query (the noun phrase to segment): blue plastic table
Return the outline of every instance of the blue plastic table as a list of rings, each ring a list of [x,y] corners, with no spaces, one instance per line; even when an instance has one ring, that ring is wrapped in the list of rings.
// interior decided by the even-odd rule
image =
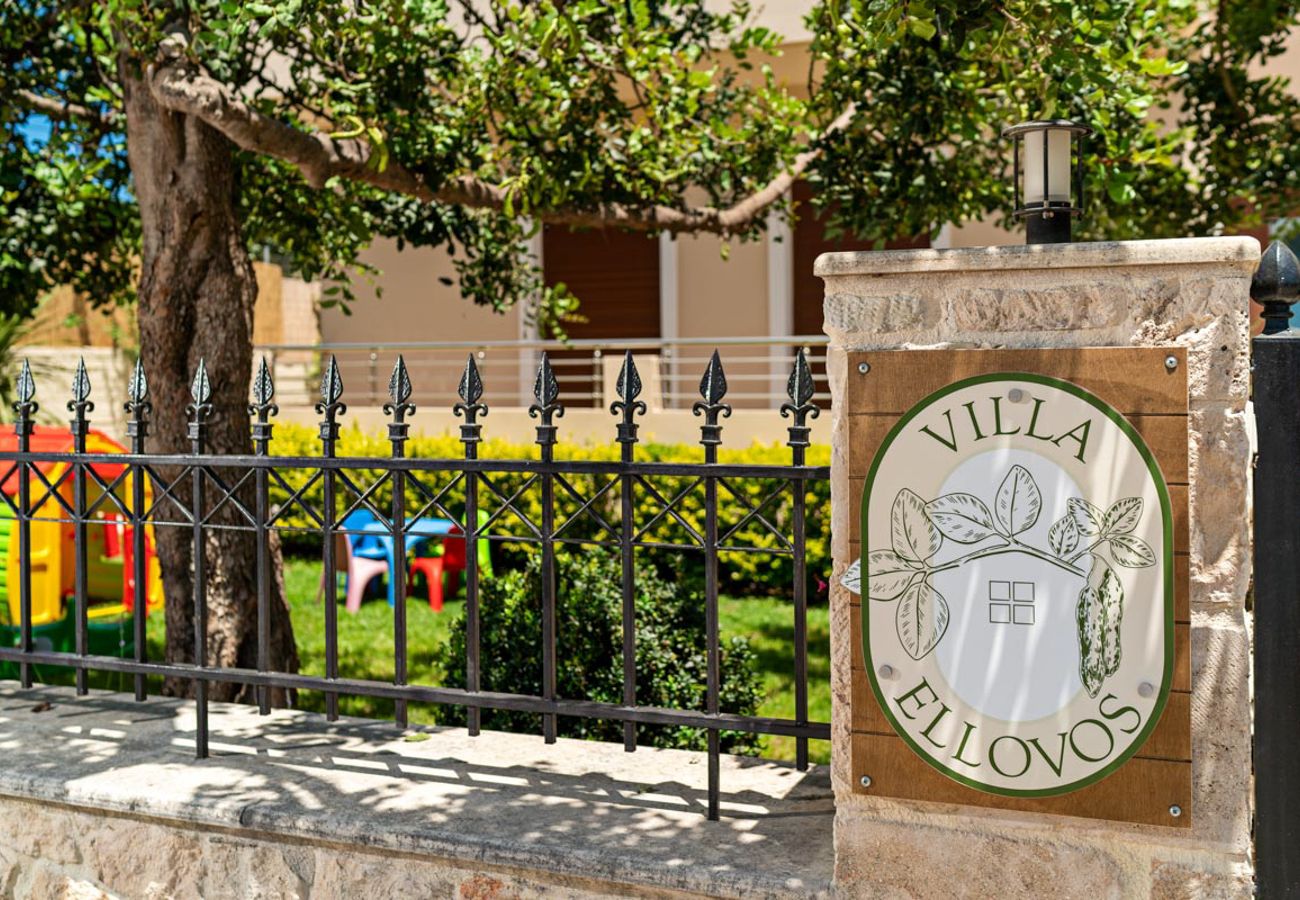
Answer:
[[[379,542],[383,555],[374,554],[373,558],[385,558],[389,566],[389,576],[387,580],[388,601],[391,607],[395,605],[395,574],[396,570],[395,543],[389,527],[377,521],[373,521],[362,526],[358,529]],[[444,538],[453,533],[455,525],[451,520],[435,518],[421,518],[407,521],[407,551],[413,550],[435,538]],[[353,548],[356,555],[372,556],[365,549]]]

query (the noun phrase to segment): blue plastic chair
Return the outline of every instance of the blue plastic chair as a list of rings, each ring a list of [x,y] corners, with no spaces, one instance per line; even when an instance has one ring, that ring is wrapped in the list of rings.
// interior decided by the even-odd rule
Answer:
[[[394,574],[397,564],[395,543],[391,534],[369,510],[362,508],[347,515],[340,524],[340,530],[360,532],[346,535],[350,550],[353,556],[384,561],[387,565],[387,596],[390,607],[396,605]],[[443,538],[449,534],[453,524],[449,520],[435,519],[421,519],[414,522],[408,522],[407,549],[419,554],[423,545],[432,540]]]

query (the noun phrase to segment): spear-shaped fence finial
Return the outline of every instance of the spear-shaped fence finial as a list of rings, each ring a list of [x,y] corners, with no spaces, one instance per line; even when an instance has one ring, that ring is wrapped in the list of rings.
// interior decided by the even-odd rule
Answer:
[[[383,411],[394,418],[388,425],[389,439],[392,444],[394,456],[401,456],[404,445],[409,433],[409,423],[405,422],[405,417],[415,413],[416,407],[410,401],[413,391],[407,368],[403,356],[399,353],[388,386],[390,402],[384,404]]]
[[[278,415],[280,407],[274,402],[275,387],[271,369],[265,356],[262,356],[252,384],[252,402],[248,408],[250,415],[257,416],[252,426],[254,445],[259,454],[266,454],[272,436],[273,424],[269,421],[271,416]]]
[[[28,358],[24,358],[20,372],[15,384],[16,402],[12,405],[16,415],[15,427],[18,434],[23,435],[31,434],[32,420],[39,407],[35,400],[35,385]]]
[[[73,414],[73,418],[70,424],[73,436],[83,442],[88,429],[86,414],[94,410],[94,403],[89,399],[91,391],[91,386],[83,357],[79,359],[71,385],[72,398],[67,404],[67,410]]]
[[[610,414],[622,414],[622,421],[618,423],[618,435],[616,439],[621,444],[634,444],[637,440],[638,424],[634,421],[637,413],[644,415],[648,410],[645,403],[637,399],[642,391],[642,383],[631,350],[627,350],[616,383],[616,390],[620,399],[610,404]]]
[[[820,409],[813,400],[815,392],[815,383],[804,351],[801,347],[797,352],[792,370],[787,385],[787,393],[791,401],[781,405],[780,410],[782,417],[793,417],[793,424],[788,428],[789,436],[788,446],[807,448],[810,444],[809,438],[811,429],[807,425],[807,418],[818,418]]]
[[[461,441],[468,446],[480,442],[481,425],[478,421],[478,415],[486,416],[489,411],[488,405],[482,404],[483,382],[473,353],[467,357],[467,363],[458,386],[458,395],[460,399],[453,407],[453,411],[456,415],[463,416],[465,421],[461,426]]]
[[[132,443],[133,453],[144,453],[144,443],[148,428],[148,415],[152,410],[152,404],[149,399],[149,387],[142,359],[138,356],[128,382],[127,401],[124,405],[125,412],[130,416],[127,425],[127,431]]]
[[[320,388],[321,401],[316,404],[315,410],[325,418],[320,422],[319,433],[326,456],[332,456],[339,434],[339,427],[336,417],[346,412],[346,405],[342,401],[344,389],[336,358],[332,354],[322,377]]]
[[[714,350],[700,384],[700,393],[703,400],[694,402],[693,411],[695,415],[703,415],[705,420],[701,427],[701,444],[707,447],[721,445],[721,434],[722,426],[718,423],[719,416],[730,417],[732,411],[730,406],[724,403],[723,399],[727,391],[727,382],[718,351]]]
[[[544,445],[554,445],[557,429],[552,420],[564,416],[564,406],[558,402],[560,390],[559,385],[547,353],[543,350],[534,388],[535,402],[529,408],[530,417],[539,418],[540,422],[537,428],[537,443]]]
[[[190,388],[192,402],[187,405],[187,412],[190,416],[188,434],[194,453],[202,453],[208,414],[212,413],[211,394],[211,385],[204,358],[200,357],[196,372]]]

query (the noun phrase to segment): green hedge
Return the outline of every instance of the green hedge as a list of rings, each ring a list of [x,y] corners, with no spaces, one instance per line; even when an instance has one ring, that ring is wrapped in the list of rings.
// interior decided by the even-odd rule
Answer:
[[[617,554],[598,551],[558,556],[556,619],[557,636],[562,652],[557,671],[558,696],[622,705],[622,612],[621,565]],[[637,597],[636,642],[637,704],[692,711],[705,709],[707,673],[705,605],[699,584],[676,571],[666,580],[650,566],[636,566]],[[484,690],[531,695],[541,694],[542,656],[539,554],[532,553],[525,566],[484,582],[481,607],[481,664]],[[745,715],[754,715],[762,698],[761,677],[747,640],[734,636],[720,647],[720,710]],[[638,725],[638,741],[657,747],[706,750],[706,732],[697,728]],[[465,687],[466,628],[464,612],[452,624],[449,639],[437,656],[450,687]],[[578,718],[560,716],[557,724],[560,736],[612,741],[622,740],[622,722]],[[531,733],[539,731],[540,715],[502,710],[484,710],[482,724],[487,729]],[[722,752],[757,755],[761,740],[754,734],[724,731],[719,734]],[[466,713],[462,707],[438,706],[434,714],[441,724],[463,725]]]
[[[724,592],[789,596],[792,574],[790,557],[765,553],[727,552],[720,557]],[[811,595],[822,591],[830,572],[829,519],[829,482],[817,481],[808,483],[806,560]],[[590,513],[617,529],[620,490],[614,486],[577,519],[570,521],[582,505],[562,484],[556,483],[556,520],[561,536],[616,540]],[[750,512],[736,495],[755,507],[780,485],[774,479],[729,479],[718,489],[720,535]],[[276,427],[271,453],[286,456],[317,456],[321,445],[315,428],[282,423]],[[390,445],[381,433],[365,433],[356,427],[342,429],[339,456],[372,457],[389,455]],[[740,449],[720,449],[720,462],[751,464],[789,464],[790,450],[777,443]],[[637,446],[637,460],[654,462],[700,462],[703,453],[697,445],[645,443]],[[464,446],[455,438],[414,436],[407,444],[407,456],[422,458],[461,458]],[[417,475],[426,492],[409,485],[406,502],[409,515],[418,512],[430,498],[454,479],[457,474],[432,472]],[[620,457],[617,445],[590,446],[561,443],[554,448],[557,460],[615,461]],[[487,459],[537,459],[537,447],[487,439],[480,446],[480,457]],[[779,548],[780,542],[754,519],[727,544],[766,549]],[[690,543],[689,533],[671,516],[662,516],[645,539],[674,544]],[[699,485],[677,506],[679,515],[701,534],[704,527],[703,490]],[[565,476],[573,491],[587,499],[610,481],[610,476]],[[762,515],[788,535],[790,524],[789,494],[765,508]],[[671,499],[688,486],[689,478],[657,476],[646,479],[664,499]],[[513,502],[532,521],[540,524],[540,487],[534,484]],[[503,497],[510,497],[527,481],[527,474],[493,474],[489,479]],[[636,519],[642,528],[663,505],[640,485],[634,495],[642,510]],[[528,529],[508,512],[492,526],[492,534],[528,535]],[[306,533],[286,538],[287,548],[306,553],[317,553],[319,538]],[[281,524],[310,529],[314,522],[295,505],[283,514]],[[463,490],[459,484],[449,491],[444,504],[458,516],[463,508]],[[281,473],[294,492],[307,483],[311,471],[285,471]],[[808,450],[809,465],[828,465],[830,448],[816,445]],[[495,510],[502,502],[487,486],[480,487],[480,508]],[[362,490],[382,475],[381,470],[362,470],[353,476]],[[316,509],[322,501],[319,480],[303,496]],[[374,493],[373,500],[383,510],[392,500],[387,485]],[[285,504],[291,494],[273,485],[271,502]],[[682,557],[689,566],[699,565],[701,553],[686,551]],[[668,564],[665,551],[647,551],[661,567]],[[356,498],[345,491],[337,512],[347,509]],[[495,544],[508,558],[521,544]]]

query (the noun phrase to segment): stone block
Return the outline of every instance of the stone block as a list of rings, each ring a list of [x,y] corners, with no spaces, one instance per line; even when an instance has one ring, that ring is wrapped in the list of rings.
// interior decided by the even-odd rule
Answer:
[[[1248,588],[1252,565],[1248,503],[1250,487],[1250,442],[1246,412],[1221,405],[1194,403],[1191,410],[1189,423],[1190,521],[1190,562],[1193,604],[1241,604]]]
[[[882,822],[860,811],[845,813],[842,809],[836,820],[836,885],[840,895],[943,900],[962,898],[1051,897],[1055,900],[1091,900],[1140,896],[1145,873],[1136,874],[1119,858],[1094,847],[1073,845],[1051,828],[1000,833],[939,826],[928,822],[924,816],[908,823]]]
[[[1254,880],[1248,871],[1226,872],[1205,871],[1180,863],[1157,861],[1152,863],[1150,900],[1244,900],[1254,896]]]
[[[1251,746],[1250,742],[1249,639],[1242,609],[1224,608],[1212,613],[1193,611],[1191,632],[1193,769],[1193,839],[1232,854],[1246,855],[1250,846]]]
[[[932,326],[938,317],[938,305],[924,300],[914,294],[903,292],[883,294],[841,292],[828,295],[824,302],[824,315],[827,328],[847,333],[865,334],[910,333]]]
[[[1025,332],[1089,330],[1109,327],[1119,323],[1124,318],[1124,310],[1115,302],[1107,284],[1088,281],[1053,287],[1029,288],[1017,286],[995,287],[962,287],[948,292],[949,317],[947,323],[956,333],[985,334],[1004,332]]]

